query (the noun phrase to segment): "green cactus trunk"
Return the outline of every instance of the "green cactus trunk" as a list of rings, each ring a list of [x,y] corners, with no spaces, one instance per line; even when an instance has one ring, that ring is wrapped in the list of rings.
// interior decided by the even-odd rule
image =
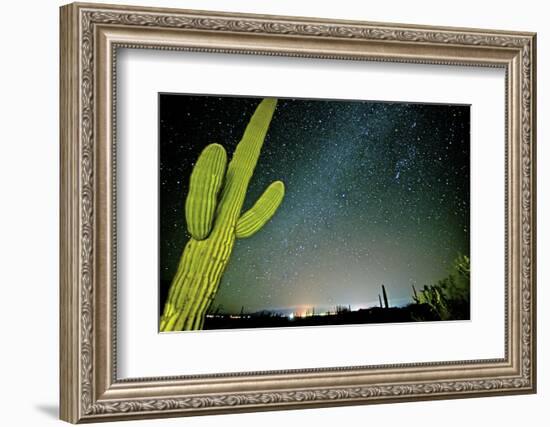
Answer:
[[[177,270],[171,284],[167,300],[160,321],[161,332],[202,329],[206,314],[217,292],[224,271],[227,266],[236,238],[246,238],[258,231],[273,216],[284,196],[284,184],[279,181],[272,183],[265,191],[252,208],[240,216],[249,182],[254,171],[276,104],[276,99],[265,99],[260,103],[252,117],[226,171],[226,153],[221,145],[211,144],[203,150],[191,174],[189,191],[186,202],[186,218],[188,230],[191,236],[183,251]]]

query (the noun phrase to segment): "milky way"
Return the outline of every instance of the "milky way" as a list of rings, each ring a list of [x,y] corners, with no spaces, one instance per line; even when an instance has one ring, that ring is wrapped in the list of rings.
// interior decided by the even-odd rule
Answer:
[[[238,240],[212,307],[224,312],[271,310],[308,306],[321,309],[343,304],[358,308],[377,304],[381,284],[385,285],[392,304],[399,305],[411,301],[411,283],[418,288],[445,278],[457,253],[469,254],[469,179],[470,106],[352,101],[280,99],[249,187],[243,211],[249,208],[272,181],[281,179],[287,188],[285,198],[273,219],[251,238]],[[160,190],[159,205],[160,307],[187,239],[184,206],[190,172],[201,150],[213,141],[222,144],[230,157],[260,99],[160,94]]]

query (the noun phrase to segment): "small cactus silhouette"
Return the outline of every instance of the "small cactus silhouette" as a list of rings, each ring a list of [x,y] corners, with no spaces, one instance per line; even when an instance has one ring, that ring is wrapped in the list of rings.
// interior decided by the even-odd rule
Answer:
[[[383,284],[381,285],[382,289],[384,304],[384,308],[389,308],[388,298],[385,286]]]
[[[241,215],[241,211],[245,198],[249,182],[252,176],[277,103],[277,99],[267,98],[260,102],[247,126],[243,135],[226,170],[227,156],[224,148],[218,144],[210,144],[202,152],[191,174],[189,190],[185,205],[185,212],[188,231],[191,236],[184,249],[175,275],[172,281],[160,321],[160,331],[202,330],[206,313],[215,297],[224,271],[227,266],[236,238],[250,237],[263,227],[275,213],[283,199],[285,190],[283,182],[277,181],[271,183],[250,210]]]

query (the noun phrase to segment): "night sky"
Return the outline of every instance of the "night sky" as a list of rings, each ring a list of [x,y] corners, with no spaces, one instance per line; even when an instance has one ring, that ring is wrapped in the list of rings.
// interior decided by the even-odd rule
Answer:
[[[226,313],[251,312],[262,310],[297,310],[314,307],[317,312],[342,304],[354,309],[377,305],[381,284],[385,285],[391,305],[411,303],[411,283],[418,289],[446,277],[458,252],[469,255],[469,225],[470,173],[469,168],[470,106],[452,105],[323,100],[280,99],[246,196],[243,212],[250,207],[273,180],[283,180],[286,188],[285,198],[275,215],[258,233],[247,239],[238,239],[212,308]],[[186,229],[184,206],[192,166],[205,146],[214,142],[222,144],[230,157],[260,99],[170,94],[159,94],[160,143],[159,251],[160,259],[160,309],[185,244],[189,238]]]

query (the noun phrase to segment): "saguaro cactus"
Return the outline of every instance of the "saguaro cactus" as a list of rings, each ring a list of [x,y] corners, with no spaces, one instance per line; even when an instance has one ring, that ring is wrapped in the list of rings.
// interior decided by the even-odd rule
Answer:
[[[382,289],[384,304],[384,308],[389,308],[388,299],[385,286],[382,283]]]
[[[277,103],[276,99],[264,99],[257,107],[242,137],[226,170],[227,155],[224,148],[218,144],[208,145],[201,154],[191,174],[189,190],[185,206],[187,227],[191,237],[184,249],[177,270],[170,287],[168,297],[160,321],[160,331],[202,330],[205,316],[217,292],[222,275],[228,263],[236,238],[245,238],[253,235],[273,216],[283,199],[285,188],[283,182],[277,181],[270,184],[251,209],[241,215],[241,211],[249,184]]]

